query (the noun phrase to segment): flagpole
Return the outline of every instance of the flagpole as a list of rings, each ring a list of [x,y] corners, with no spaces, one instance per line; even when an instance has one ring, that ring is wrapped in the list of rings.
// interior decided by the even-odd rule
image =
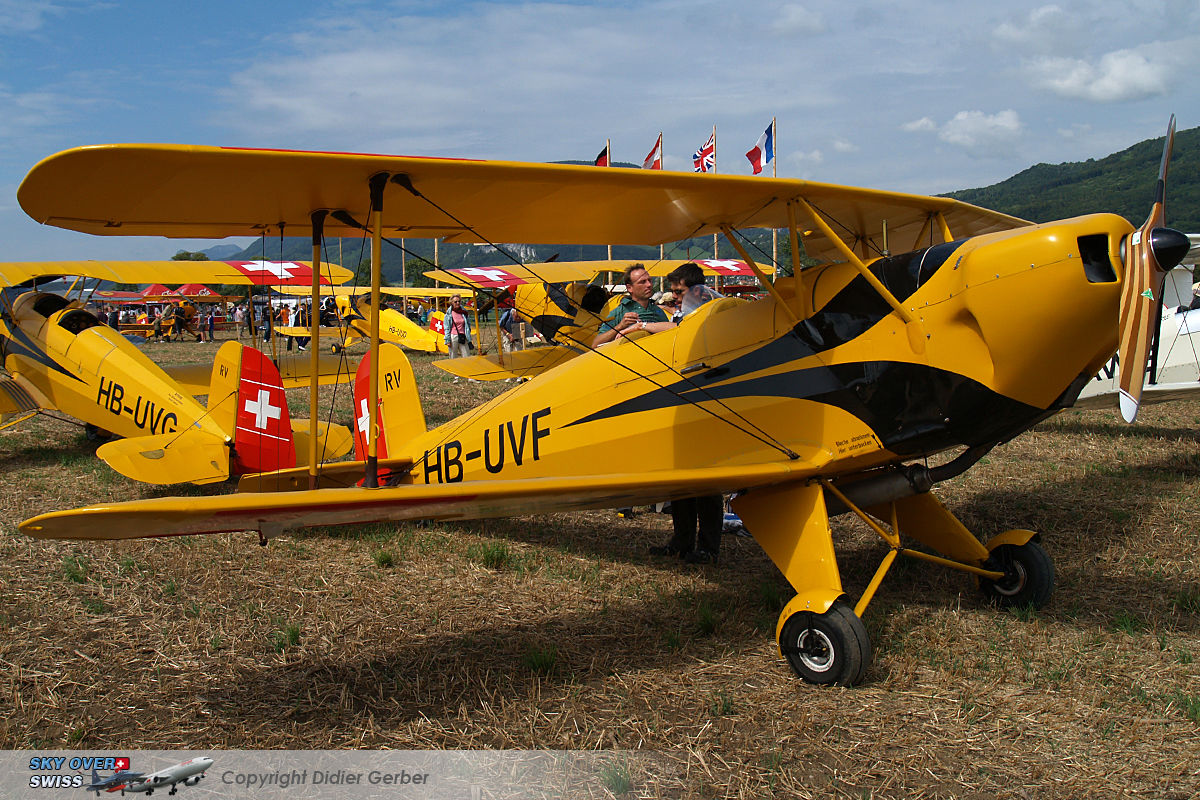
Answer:
[[[716,137],[716,127],[714,123],[712,131],[713,151],[713,167],[712,171],[714,175],[717,171],[716,165],[717,163],[716,154],[717,150]],[[713,255],[713,259],[719,259],[718,248],[718,233],[713,233],[713,242],[714,246]]]
[[[771,126],[772,152],[772,177],[777,178],[777,155],[778,144],[776,136],[777,132],[776,125],[776,119],[773,115]],[[778,228],[772,228],[772,263],[778,271]]]
[[[605,152],[607,153],[607,160],[605,166],[608,167],[612,165],[611,140],[606,138]],[[610,262],[612,259],[612,244],[607,244],[607,257]]]

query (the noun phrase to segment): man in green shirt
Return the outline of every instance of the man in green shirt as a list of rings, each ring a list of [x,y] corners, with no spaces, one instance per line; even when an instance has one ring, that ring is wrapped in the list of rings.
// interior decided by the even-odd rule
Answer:
[[[674,327],[663,311],[652,301],[653,289],[652,279],[643,264],[638,263],[630,266],[624,274],[625,296],[601,326],[592,343],[593,347],[610,342],[619,337],[637,330],[644,330],[654,333]]]

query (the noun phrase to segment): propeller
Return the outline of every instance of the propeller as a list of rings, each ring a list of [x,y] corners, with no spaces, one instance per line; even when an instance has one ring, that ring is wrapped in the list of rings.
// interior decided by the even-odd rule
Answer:
[[[1139,410],[1149,351],[1157,319],[1165,275],[1185,257],[1191,244],[1186,235],[1164,226],[1165,212],[1165,188],[1175,131],[1175,118],[1172,114],[1165,141],[1153,206],[1147,220],[1123,242],[1124,277],[1119,312],[1119,389],[1121,413],[1126,422],[1133,423]]]

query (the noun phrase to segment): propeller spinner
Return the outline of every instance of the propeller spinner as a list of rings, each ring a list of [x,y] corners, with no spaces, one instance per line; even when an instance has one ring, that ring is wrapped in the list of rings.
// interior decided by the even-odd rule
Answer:
[[[1175,118],[1172,114],[1165,142],[1154,202],[1148,219],[1122,243],[1125,280],[1122,291],[1119,315],[1119,381],[1121,413],[1126,422],[1133,422],[1138,413],[1148,360],[1148,352],[1158,314],[1158,303],[1161,296],[1165,275],[1185,257],[1190,247],[1188,236],[1163,225],[1165,217],[1165,187],[1175,131]]]

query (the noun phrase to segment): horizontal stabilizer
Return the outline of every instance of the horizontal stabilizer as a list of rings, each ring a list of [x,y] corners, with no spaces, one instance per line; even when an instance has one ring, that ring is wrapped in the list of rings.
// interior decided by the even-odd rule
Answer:
[[[293,492],[310,488],[310,473],[307,467],[241,476],[238,485],[238,493]],[[317,488],[346,488],[356,486],[364,479],[365,463],[359,460],[322,464],[317,473]],[[387,470],[404,471],[414,464],[410,458],[380,459],[377,464],[380,472]]]
[[[0,415],[26,414],[38,411],[41,405],[38,399],[31,390],[18,380],[6,375],[0,375]]]
[[[433,361],[434,366],[459,377],[487,381],[536,376],[576,356],[578,352],[564,346],[547,346],[497,355],[475,356],[464,358]]]
[[[275,362],[284,388],[303,388],[310,386],[311,358],[308,352],[281,354]],[[339,354],[320,352],[318,364],[319,374],[318,385],[326,385],[348,383],[352,380],[357,363]]]
[[[317,430],[318,447],[317,452],[318,462],[340,458],[349,452],[353,446],[353,438],[349,429],[341,425],[332,425],[326,422],[318,421]],[[292,419],[292,429],[297,455],[297,466],[306,467],[309,448],[310,421],[306,419]]]
[[[256,530],[268,535],[303,527],[421,519],[475,519],[587,509],[624,507],[805,479],[826,466],[827,458],[819,462],[781,461],[762,464],[556,478],[539,478],[370,488],[337,488],[292,492],[247,493],[185,498],[157,498],[45,513],[20,524],[21,532],[37,538],[76,539],[121,539]]]
[[[97,455],[116,471],[135,481],[161,485],[191,482],[201,484],[225,480],[229,475],[229,448],[224,441],[216,436],[190,427],[181,433],[177,432],[115,440],[107,443],[97,449]]]

